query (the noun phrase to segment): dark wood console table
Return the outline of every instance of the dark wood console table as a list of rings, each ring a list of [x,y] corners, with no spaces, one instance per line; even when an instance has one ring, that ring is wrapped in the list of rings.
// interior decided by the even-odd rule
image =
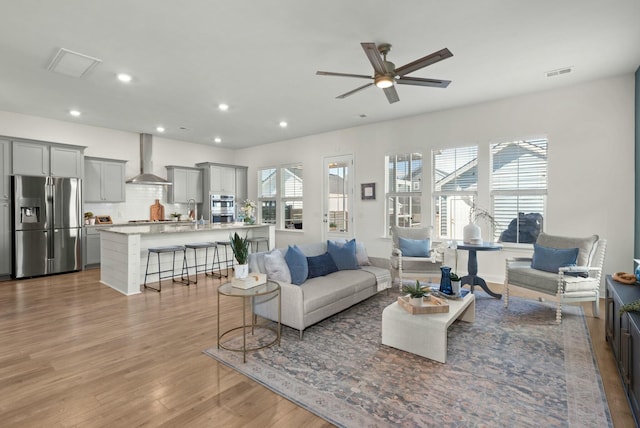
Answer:
[[[613,280],[611,276],[607,274],[606,281],[606,340],[612,349],[616,363],[631,410],[637,425],[639,424],[640,410],[640,312],[627,312],[619,315],[619,310],[622,305],[640,299],[640,286],[623,284]]]

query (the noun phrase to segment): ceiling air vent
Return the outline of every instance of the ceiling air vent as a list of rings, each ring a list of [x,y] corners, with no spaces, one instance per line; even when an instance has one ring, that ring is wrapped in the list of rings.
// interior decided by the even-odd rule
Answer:
[[[552,77],[569,73],[572,71],[573,67],[567,67],[563,68],[550,71],[545,72],[546,77]]]
[[[48,70],[76,78],[81,78],[86,75],[102,62],[102,60],[69,50],[61,47],[47,67]]]

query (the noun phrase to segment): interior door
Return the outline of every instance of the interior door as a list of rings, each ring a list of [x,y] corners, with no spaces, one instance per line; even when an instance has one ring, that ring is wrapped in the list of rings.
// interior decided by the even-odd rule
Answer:
[[[337,239],[350,239],[354,237],[353,209],[354,187],[354,174],[353,155],[347,155],[327,157],[324,158],[324,200],[323,231],[324,239],[336,240]]]

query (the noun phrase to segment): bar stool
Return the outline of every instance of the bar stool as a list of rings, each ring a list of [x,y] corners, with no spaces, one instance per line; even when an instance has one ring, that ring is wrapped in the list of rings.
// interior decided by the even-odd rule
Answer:
[[[251,247],[251,251],[254,253],[258,251],[260,243],[265,243],[266,247],[266,250],[269,250],[269,238],[267,237],[253,237],[246,240],[250,243]]]
[[[225,273],[224,277],[229,277],[228,269],[233,267],[234,258],[233,251],[231,251],[231,257],[229,257],[229,250],[231,245],[230,241],[216,241],[217,246],[224,246],[225,259],[220,261],[220,252],[218,249],[218,261],[217,265],[219,278],[223,276],[221,272],[222,268],[225,267]],[[213,274],[214,267],[212,263],[212,272]]]
[[[193,243],[185,244],[185,255],[183,263],[183,269],[181,277],[183,277],[185,270],[187,270],[187,285],[189,285],[191,281],[188,272],[188,267],[195,268],[195,281],[192,282],[197,285],[198,279],[198,275],[199,269],[197,268],[204,266],[204,271],[206,276],[206,271],[208,256],[208,252],[209,248],[214,248],[214,261],[217,254],[217,244],[214,242],[202,242],[198,243]],[[194,265],[190,266],[188,265],[187,254],[187,250],[193,249],[194,259]],[[205,249],[205,254],[204,263],[198,263],[198,249]]]
[[[158,292],[161,292],[161,279],[172,277],[172,282],[176,282],[175,277],[175,262],[176,252],[182,251],[183,255],[183,269],[184,267],[184,261],[186,254],[186,250],[184,246],[178,245],[173,245],[171,246],[153,247],[148,249],[148,253],[144,284],[144,289],[149,288]],[[160,260],[160,255],[163,253],[172,253],[173,257],[172,270],[162,270]],[[149,272],[149,261],[152,253],[157,254],[158,264],[158,271],[153,272]],[[157,289],[146,284],[148,275],[152,275],[154,274],[158,274],[158,281],[159,285]],[[161,274],[171,272],[171,275],[163,276]],[[188,268],[187,270],[187,278],[188,276]]]

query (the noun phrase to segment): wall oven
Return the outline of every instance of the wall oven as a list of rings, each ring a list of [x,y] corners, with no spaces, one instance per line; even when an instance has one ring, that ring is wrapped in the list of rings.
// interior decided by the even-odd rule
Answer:
[[[210,201],[211,223],[231,223],[235,221],[235,199],[233,195],[210,194]]]

